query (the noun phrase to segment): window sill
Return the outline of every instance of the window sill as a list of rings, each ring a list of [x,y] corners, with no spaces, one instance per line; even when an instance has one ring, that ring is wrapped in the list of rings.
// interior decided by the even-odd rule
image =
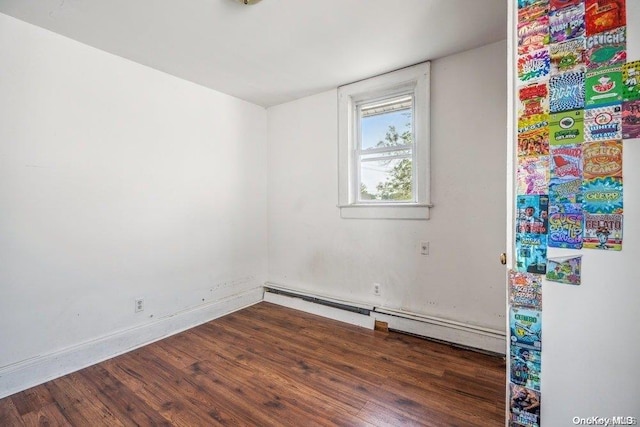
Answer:
[[[397,219],[420,220],[428,220],[430,216],[430,208],[433,206],[429,204],[408,204],[404,205],[394,204],[354,204],[350,205],[339,205],[341,218],[348,219]]]

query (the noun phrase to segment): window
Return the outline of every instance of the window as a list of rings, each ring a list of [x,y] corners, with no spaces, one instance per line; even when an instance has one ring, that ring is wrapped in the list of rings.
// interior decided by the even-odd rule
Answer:
[[[342,218],[423,219],[428,219],[430,206],[429,199],[429,113],[428,108],[429,92],[429,62],[418,65],[341,87],[338,91],[339,111],[339,205]]]

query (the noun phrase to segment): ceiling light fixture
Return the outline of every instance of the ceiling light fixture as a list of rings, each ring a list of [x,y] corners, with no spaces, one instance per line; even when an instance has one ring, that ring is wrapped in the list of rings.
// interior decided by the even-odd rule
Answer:
[[[262,0],[235,0],[238,2],[247,5],[252,5],[257,3]]]

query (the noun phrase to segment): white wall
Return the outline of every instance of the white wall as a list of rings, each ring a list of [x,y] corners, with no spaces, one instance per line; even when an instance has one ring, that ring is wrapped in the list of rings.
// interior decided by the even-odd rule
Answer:
[[[504,331],[504,268],[498,263],[498,255],[505,250],[505,194],[506,64],[506,42],[504,41],[432,62],[432,131],[432,201],[435,205],[429,221],[341,219],[337,206],[337,96],[334,90],[268,109],[269,178],[268,185],[269,256],[269,280],[281,285],[352,301],[357,301],[465,322]],[[419,255],[419,241],[429,241],[431,254],[427,257]],[[382,284],[382,296],[373,295],[373,282]]]
[[[595,250],[574,251],[550,249],[548,256],[559,256],[565,254],[582,254],[582,283],[578,288],[546,281],[543,286],[543,339],[541,389],[542,408],[541,421],[545,426],[571,426],[573,416],[583,417],[640,416],[640,398],[638,391],[640,380],[640,322],[638,318],[640,299],[640,192],[640,139],[625,141],[623,146],[624,204],[623,247],[622,252],[607,252]],[[628,61],[640,60],[640,1],[627,1],[627,13]]]
[[[172,317],[262,285],[267,273],[266,219],[266,113],[264,109],[103,52],[0,14],[0,277],[0,373],[14,366],[112,334]],[[135,297],[144,297],[146,307],[143,313],[134,313]]]

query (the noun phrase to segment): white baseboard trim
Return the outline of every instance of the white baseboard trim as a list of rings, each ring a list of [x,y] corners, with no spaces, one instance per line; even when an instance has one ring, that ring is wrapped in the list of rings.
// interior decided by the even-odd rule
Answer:
[[[265,292],[264,297],[264,301],[306,312],[335,320],[370,329],[374,329],[374,319],[369,315],[362,314],[335,308],[304,300],[299,298],[287,296],[269,292]]]
[[[226,298],[167,316],[137,327],[120,331],[58,351],[16,363],[0,369],[0,399],[13,394],[130,351],[241,309],[255,304],[263,300],[264,288],[258,287]]]

